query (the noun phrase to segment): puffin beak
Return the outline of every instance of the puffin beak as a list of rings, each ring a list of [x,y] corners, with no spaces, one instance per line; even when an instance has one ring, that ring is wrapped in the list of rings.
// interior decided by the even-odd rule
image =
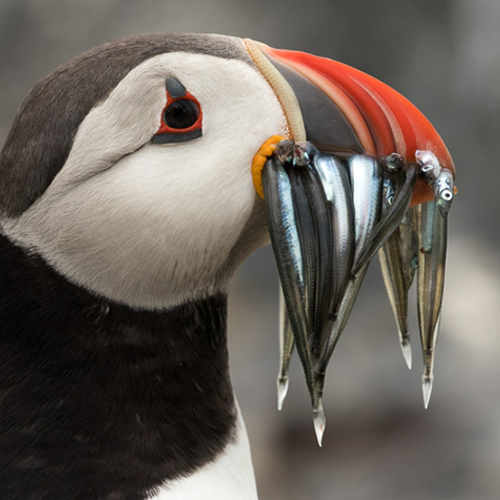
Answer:
[[[255,187],[266,203],[271,240],[278,268],[286,308],[280,333],[282,358],[278,386],[278,406],[281,407],[288,385],[288,366],[294,342],[303,366],[312,404],[316,432],[320,445],[325,426],[322,398],[326,369],[334,348],[349,316],[370,261],[379,250],[385,250],[386,273],[384,277],[399,326],[406,321],[406,312],[400,303],[407,295],[416,261],[424,267],[419,282],[419,315],[424,356],[432,357],[440,318],[446,244],[446,219],[454,193],[454,165],[446,146],[430,123],[408,100],[380,81],[355,69],[335,61],[300,52],[277,50],[247,39],[245,45],[255,64],[272,87],[281,104],[288,122],[287,137],[272,137],[256,156],[252,167]],[[419,241],[419,231],[432,247],[425,248],[427,259],[418,257],[408,241]],[[432,359],[426,359],[424,395],[428,404]],[[401,343],[407,362],[412,364],[407,335],[400,327]],[[429,202],[438,208],[422,211],[410,207]],[[404,219],[413,221],[410,230],[399,231]]]

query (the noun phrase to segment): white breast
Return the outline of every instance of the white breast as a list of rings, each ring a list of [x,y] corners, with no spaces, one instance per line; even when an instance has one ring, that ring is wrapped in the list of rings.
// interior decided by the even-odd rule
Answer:
[[[244,422],[238,408],[238,419],[235,434],[235,441],[227,446],[223,453],[213,462],[207,465],[188,477],[177,480],[162,488],[151,500],[258,500],[248,438]]]

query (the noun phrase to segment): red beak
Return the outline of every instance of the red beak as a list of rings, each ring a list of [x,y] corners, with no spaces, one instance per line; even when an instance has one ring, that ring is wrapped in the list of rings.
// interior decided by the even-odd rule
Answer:
[[[415,153],[419,150],[425,150],[433,152],[442,167],[450,170],[455,176],[455,168],[449,152],[440,136],[425,116],[407,99],[387,85],[367,74],[339,62],[302,52],[274,49],[263,44],[251,41],[251,45],[258,48],[279,72],[288,80],[292,71],[300,75],[327,97],[340,113],[343,123],[339,124],[328,145],[324,145],[324,140],[317,140],[310,135],[318,135],[318,123],[313,127],[309,127],[305,105],[292,80],[290,84],[296,95],[302,111],[307,138],[320,149],[336,150],[345,156],[350,150],[352,155],[359,151],[359,146],[366,153],[381,159],[396,152],[408,163],[416,163]],[[432,188],[419,178],[415,186],[411,205],[433,200]],[[349,136],[352,131],[357,141]],[[332,126],[323,122],[322,127]]]

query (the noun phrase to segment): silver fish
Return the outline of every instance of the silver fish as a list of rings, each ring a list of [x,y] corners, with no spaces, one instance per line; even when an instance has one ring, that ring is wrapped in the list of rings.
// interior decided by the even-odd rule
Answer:
[[[403,218],[408,210],[412,196],[414,187],[417,177],[417,168],[415,164],[410,164],[398,175],[396,174],[399,179],[394,184],[394,193],[392,196],[392,201],[387,207],[380,220],[374,228],[364,249],[355,259],[352,271],[354,275],[371,259],[384,243],[387,239],[396,229],[400,225]],[[390,173],[383,177],[391,177]]]
[[[412,361],[412,354],[407,322],[408,296],[401,247],[401,241],[400,228],[398,227],[387,240],[378,252],[381,269],[385,285],[389,299],[397,324],[402,352],[409,369],[411,369]],[[394,183],[389,175],[383,180],[382,213],[382,218],[392,205],[395,195],[395,190]]]
[[[419,174],[429,185],[433,185],[436,181],[442,169],[437,158],[433,152],[426,150],[416,150],[415,157],[419,166]]]
[[[331,329],[325,343],[323,343],[321,352],[315,364],[315,390],[319,396],[320,405],[321,411],[317,413],[317,423],[315,419],[315,427],[317,439],[320,446],[321,444],[326,424],[322,403],[327,367],[337,343],[346,325],[351,313],[369,264],[369,263],[355,276],[349,279],[344,295],[337,312],[335,319],[331,325]]]
[[[355,155],[348,160],[348,165],[353,196],[354,214],[355,240],[355,249],[354,260],[355,262],[364,251],[369,242],[373,229],[378,221],[380,210],[380,203],[382,180],[381,168],[376,159],[367,155]]]
[[[314,282],[315,288],[310,292],[314,293],[313,308],[310,312],[313,327],[311,341],[313,349],[321,335],[322,329],[331,309],[332,278],[334,263],[333,259],[332,242],[333,235],[330,219],[330,212],[320,179],[313,164],[304,169],[294,169],[295,172],[299,172],[300,182],[304,188],[313,225],[308,225],[303,229],[301,220],[299,220],[299,235],[301,230],[311,231],[315,238],[315,265],[311,266],[316,274]],[[294,191],[294,199],[302,195],[298,189]],[[291,172],[290,174],[291,181],[293,178]]]
[[[401,349],[407,365],[410,370],[412,366],[412,353],[407,319],[408,307],[408,291],[405,287],[405,283],[401,255],[399,230],[396,230],[389,238],[380,250],[378,254],[382,273],[386,289],[398,328]]]
[[[382,178],[379,164],[373,157],[366,155],[355,155],[349,159],[348,164],[353,201],[351,209],[354,213],[354,259],[367,243],[374,226],[378,221],[380,210],[380,202]],[[324,341],[318,358],[315,363],[316,381],[320,394],[323,390],[326,370],[329,361],[342,332],[346,325],[365,275],[369,263],[361,269],[355,277],[351,273],[342,298],[333,318],[333,322]],[[327,198],[333,196],[331,189],[334,184],[328,184],[326,190]],[[351,206],[346,203],[347,211]],[[343,229],[348,235],[348,229]],[[322,175],[326,175],[324,171]]]
[[[405,283],[405,287],[409,290],[413,282],[415,272],[418,267],[418,230],[417,225],[418,213],[419,207],[415,206],[408,209],[408,211],[398,229],[400,240],[400,247]]]
[[[330,290],[330,270],[333,265],[329,249],[331,245],[331,232],[325,198],[316,170],[311,163],[313,155],[318,153],[313,144],[308,142],[296,143],[292,141],[282,141],[278,145],[274,153],[277,159],[286,163],[286,170],[290,180],[299,238],[304,261],[306,309],[308,320],[309,343],[313,346],[320,333],[328,310]]]
[[[266,162],[262,177],[271,241],[276,260],[284,297],[298,353],[303,367],[307,385],[314,409],[318,403],[313,387],[313,371],[309,341],[309,324],[305,294],[306,280],[303,255],[297,225],[296,213],[294,209],[292,189],[290,180],[284,168],[276,158],[272,157]]]
[[[312,164],[304,168],[290,168],[289,173],[297,216],[297,223],[301,245],[309,241],[314,241],[314,252],[304,260],[306,271],[306,295],[308,299],[309,331],[309,345],[312,350],[312,360],[326,321],[327,323],[331,301],[331,280],[333,264],[332,239],[331,225],[325,195],[316,171]],[[323,408],[322,395],[315,380],[313,380],[313,420],[318,444],[321,446],[326,424],[326,419]]]
[[[313,360],[319,359],[329,338],[333,320],[338,311],[348,283],[354,254],[354,225],[352,197],[348,175],[342,163],[332,155],[316,154],[314,158],[314,169],[321,182],[321,192],[310,190],[310,201],[313,206],[316,219],[316,230],[318,234],[318,254],[320,263],[319,271],[315,315],[318,319],[316,325],[313,346]],[[316,373],[315,386],[319,402],[318,409],[315,413],[315,426],[318,443],[321,444],[326,423],[322,406],[322,399],[324,384],[325,369],[321,373]],[[324,233],[325,228],[328,232],[329,238]],[[322,212],[325,207],[328,213]]]
[[[397,153],[393,153],[381,159],[383,164],[384,164],[388,171],[393,172],[399,172],[404,168],[405,164],[403,157]]]
[[[348,321],[369,265],[369,262],[365,267],[360,270],[358,274],[350,279],[347,286],[336,317],[327,340],[323,347],[322,351],[319,358],[315,364],[316,380],[319,389],[323,392],[325,376],[328,364],[339,339]]]
[[[418,316],[422,347],[424,358],[423,391],[425,408],[428,407],[432,389],[434,355],[439,328],[444,282],[447,244],[447,217],[443,217],[436,202],[429,202],[418,206],[418,215],[419,255],[417,285],[418,307]]]
[[[288,168],[287,173],[289,178],[291,189],[291,193],[295,216],[296,227],[303,259],[304,279],[304,295],[306,302],[306,311],[308,322],[307,330],[309,342],[313,336],[314,326],[314,314],[318,272],[317,243],[315,228],[314,214],[311,209],[306,186],[304,185],[303,176],[298,168]]]
[[[289,368],[292,354],[294,347],[294,339],[291,325],[286,308],[283,292],[280,285],[279,301],[280,319],[279,341],[280,355],[280,361],[279,372],[277,380],[278,404],[278,410],[281,411],[289,388]]]
[[[334,155],[320,154],[314,158],[314,163],[323,187],[331,212],[333,261],[332,292],[332,303],[331,312],[336,315],[349,280],[354,254],[354,213],[351,190],[348,176],[344,165]]]
[[[384,176],[382,184],[381,212],[381,219],[386,215],[393,205],[396,197],[397,185],[392,176]]]
[[[310,343],[313,337],[314,314],[316,303],[310,300],[316,293],[316,286],[310,283],[317,273],[310,271],[317,266],[316,253],[307,249],[307,263],[303,245],[317,235],[313,221],[319,216],[312,211],[310,194],[304,184],[302,176],[315,176],[314,172],[307,167],[289,166],[288,173],[275,156],[266,161],[262,176],[271,239],[286,305],[295,343],[303,368],[313,410],[313,422],[318,443],[321,447],[326,421],[321,398],[314,377]]]
[[[451,207],[454,195],[454,182],[452,172],[443,167],[433,187],[435,201],[440,212],[443,217],[447,216]]]

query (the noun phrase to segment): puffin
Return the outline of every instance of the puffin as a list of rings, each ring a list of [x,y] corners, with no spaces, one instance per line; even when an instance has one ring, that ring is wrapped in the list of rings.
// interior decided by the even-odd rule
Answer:
[[[274,49],[249,39],[209,34],[144,34],[108,42],[68,61],[36,84],[21,106],[0,154],[0,494],[1,500],[256,500],[257,494],[248,438],[231,383],[226,338],[228,288],[235,270],[253,251],[270,242],[269,205],[275,203],[265,172],[279,141],[306,142],[343,163],[354,156],[385,158],[395,154],[406,163],[418,162],[418,151],[426,150],[454,175],[452,158],[434,128],[404,98],[368,75],[337,62],[308,54]],[[433,199],[432,187],[419,178],[412,187],[412,206]]]

